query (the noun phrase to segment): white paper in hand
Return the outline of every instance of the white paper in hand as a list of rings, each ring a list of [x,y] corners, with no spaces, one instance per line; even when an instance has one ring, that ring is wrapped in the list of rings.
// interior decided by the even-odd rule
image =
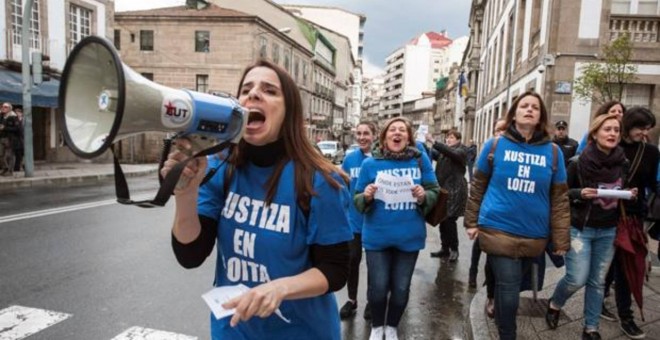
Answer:
[[[629,190],[623,190],[603,189],[597,189],[597,197],[606,198],[611,198],[627,200],[631,200],[632,198],[632,192]]]
[[[240,285],[216,287],[201,296],[210,308],[216,319],[220,319],[235,314],[235,309],[228,310],[222,307],[223,304],[232,299],[243,294],[249,290],[249,287],[242,284],[238,284]]]
[[[216,319],[220,319],[234,314],[236,309],[226,309],[221,306],[228,301],[245,293],[251,289],[243,284],[237,284],[239,285],[216,287],[201,296],[210,308]],[[291,323],[291,321],[284,317],[279,308],[274,312],[277,316],[287,323]]]

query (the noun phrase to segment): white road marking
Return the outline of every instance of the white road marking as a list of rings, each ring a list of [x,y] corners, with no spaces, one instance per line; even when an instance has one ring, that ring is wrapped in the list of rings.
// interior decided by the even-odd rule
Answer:
[[[180,334],[152,329],[135,326],[125,331],[112,339],[113,340],[196,340],[199,338],[196,337]]]
[[[23,339],[42,330],[62,321],[72,316],[71,314],[62,313],[40,309],[20,306],[11,306],[0,311],[0,340],[16,340]]]
[[[86,209],[108,205],[115,204],[119,204],[116,199],[110,199],[112,200],[107,200],[80,204],[62,207],[29,212],[5,216],[0,217],[0,224],[20,220],[33,218],[45,216],[67,212]],[[144,197],[132,198],[137,201],[147,199],[147,196]]]

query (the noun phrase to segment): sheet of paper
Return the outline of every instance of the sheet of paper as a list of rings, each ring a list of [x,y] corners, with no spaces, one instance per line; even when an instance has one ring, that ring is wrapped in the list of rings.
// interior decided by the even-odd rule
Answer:
[[[420,142],[425,143],[426,139],[426,134],[427,136],[429,128],[428,125],[422,124],[421,124],[417,130],[416,133],[416,140]]]
[[[224,303],[247,292],[250,288],[242,284],[238,284],[240,285],[216,287],[201,296],[210,308],[217,320],[234,314],[236,309],[226,309],[222,307]],[[287,323],[291,323],[291,321],[284,316],[278,308],[274,313],[281,319]]]
[[[402,177],[394,176],[384,173],[379,173],[374,183],[378,188],[373,198],[381,200],[388,204],[395,203],[416,202],[416,200],[412,194],[412,190],[414,183],[410,176],[404,176]]]
[[[632,197],[632,192],[628,190],[623,190],[603,189],[597,189],[597,197],[608,198],[614,198],[619,199],[630,200]]]

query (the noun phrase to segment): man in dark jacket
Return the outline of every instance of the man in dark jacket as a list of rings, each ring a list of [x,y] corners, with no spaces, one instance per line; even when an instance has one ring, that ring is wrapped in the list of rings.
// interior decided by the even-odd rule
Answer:
[[[477,147],[474,142],[473,140],[470,140],[467,147],[467,160],[468,174],[470,182],[472,181],[473,175],[473,169],[477,154]]]
[[[559,146],[563,153],[564,157],[565,164],[568,165],[569,159],[575,155],[578,146],[578,142],[572,138],[568,137],[568,124],[565,120],[560,120],[555,123],[555,133],[553,138],[553,142]]]

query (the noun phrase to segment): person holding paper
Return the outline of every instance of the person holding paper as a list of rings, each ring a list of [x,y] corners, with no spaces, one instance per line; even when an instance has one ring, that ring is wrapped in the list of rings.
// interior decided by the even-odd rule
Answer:
[[[577,159],[570,162],[568,169],[568,181],[571,210],[571,248],[565,257],[566,269],[565,275],[559,282],[549,302],[546,314],[546,321],[551,329],[557,329],[561,309],[570,297],[586,285],[584,308],[584,327],[582,339],[600,339],[599,328],[599,320],[604,297],[604,289],[605,277],[615,252],[614,242],[619,214],[619,199],[610,197],[603,197],[597,192],[601,188],[622,190],[628,162],[622,149],[619,145],[621,130],[621,122],[616,114],[609,114],[596,117],[590,126],[587,146]],[[628,191],[633,198],[637,193],[637,188]]]
[[[412,277],[419,251],[425,247],[426,233],[425,215],[435,205],[439,188],[430,160],[427,155],[416,147],[411,124],[406,118],[394,117],[385,124],[372,151],[372,156],[363,162],[356,187],[354,200],[358,210],[364,213],[362,240],[366,253],[368,271],[368,302],[371,309],[371,329],[370,340],[382,340],[383,336],[387,339],[397,339],[397,327],[407,305]]]
[[[246,129],[240,142],[230,150],[226,163],[219,163],[218,159],[197,158],[189,163],[182,173],[188,184],[175,190],[175,212],[172,240],[174,254],[181,265],[187,268],[200,266],[218,243],[214,285],[220,287],[244,285],[251,289],[221,305],[225,309],[235,309],[233,316],[219,319],[211,317],[211,339],[341,339],[338,308],[333,292],[343,288],[348,274],[349,242],[352,238],[346,212],[350,203],[347,176],[316,151],[305,136],[303,110],[299,91],[290,75],[276,64],[261,59],[246,69],[241,79],[238,92],[239,102],[249,113]],[[163,177],[179,162],[187,158],[184,151],[191,147],[187,140],[177,140],[177,149],[170,154],[162,170]],[[207,171],[218,166],[218,170],[208,182],[199,187]]]
[[[431,257],[448,257],[449,262],[456,262],[458,259],[458,247],[459,243],[457,231],[457,221],[459,217],[463,216],[467,197],[467,182],[465,177],[467,158],[467,149],[461,142],[461,133],[455,130],[450,130],[446,136],[445,143],[436,142],[431,135],[427,135],[427,141],[432,144],[431,155],[436,162],[435,172],[439,185],[449,191],[447,218],[439,224],[439,231],[441,242],[441,250],[431,253]]]
[[[358,306],[357,301],[357,294],[360,271],[360,264],[362,257],[362,237],[363,214],[359,212],[354,204],[350,204],[349,209],[349,221],[353,234],[353,240],[350,246],[350,268],[347,282],[348,300],[340,310],[340,319],[347,319],[355,315]],[[359,149],[346,155],[341,169],[350,175],[350,192],[353,193],[355,189],[360,171],[362,163],[365,159],[371,156],[371,149],[376,133],[376,125],[370,122],[361,122],[356,126],[355,139],[359,145]],[[364,315],[369,317],[370,313],[368,303],[365,307]]]
[[[517,332],[516,318],[521,284],[524,276],[529,272],[534,259],[544,252],[549,239],[553,242],[555,255],[564,255],[569,248],[570,215],[564,163],[561,152],[552,142],[547,130],[548,113],[539,94],[529,91],[520,95],[512,104],[505,118],[506,130],[499,138],[490,162],[489,156],[494,138],[486,142],[478,159],[466,209],[464,223],[470,240],[478,236],[481,249],[488,254],[487,260],[495,277],[495,315],[500,339],[505,340],[515,339]]]

